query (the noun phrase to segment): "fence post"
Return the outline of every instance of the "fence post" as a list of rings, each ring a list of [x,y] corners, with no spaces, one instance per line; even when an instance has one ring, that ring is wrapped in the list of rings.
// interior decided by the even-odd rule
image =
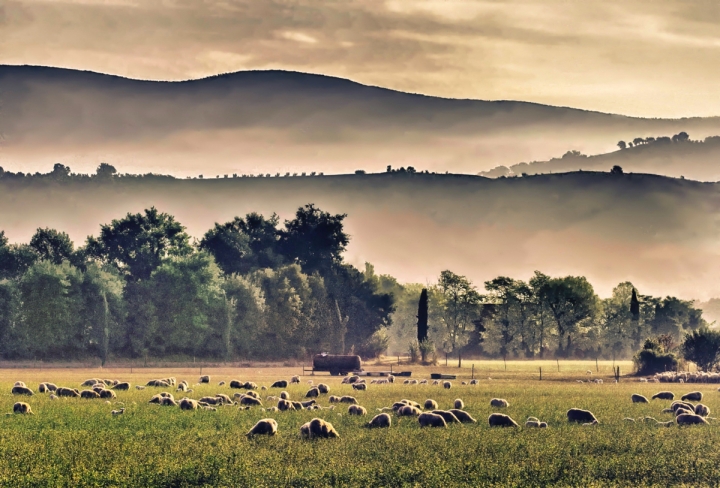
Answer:
[[[598,358],[596,356],[596,372],[599,372]]]
[[[507,370],[506,355],[505,354],[503,358],[504,360],[504,367],[506,373]]]
[[[540,381],[542,381],[542,369],[543,368],[539,367],[539,371]]]
[[[461,354],[458,354],[458,368],[461,368]]]
[[[471,379],[474,379],[474,364],[473,362],[472,367]]]

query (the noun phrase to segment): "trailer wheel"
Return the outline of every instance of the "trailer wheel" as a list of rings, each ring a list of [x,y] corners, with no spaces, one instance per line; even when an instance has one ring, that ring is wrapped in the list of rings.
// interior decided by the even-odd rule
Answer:
[[[340,371],[336,369],[331,369],[330,372],[331,375],[334,376],[338,376],[340,375]]]

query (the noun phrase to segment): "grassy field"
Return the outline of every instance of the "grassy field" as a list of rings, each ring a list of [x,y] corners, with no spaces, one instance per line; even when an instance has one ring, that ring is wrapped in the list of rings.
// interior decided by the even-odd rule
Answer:
[[[536,366],[505,372],[503,363],[484,370],[479,362],[474,373],[482,380],[478,386],[461,386],[459,377],[449,391],[436,386],[372,385],[364,393],[327,376],[303,377],[303,382],[286,389],[297,400],[308,390],[307,379],[330,384],[331,394],[355,396],[371,413],[367,418],[349,417],[345,405],[332,410],[274,413],[225,407],[213,411],[186,411],[146,403],[160,388],[134,389],[134,385],[158,377],[174,376],[194,384],[198,381],[198,370],[75,370],[0,370],[0,412],[11,412],[14,401],[23,400],[32,405],[34,416],[9,415],[0,417],[0,486],[383,486],[621,486],[716,485],[720,480],[720,427],[714,420],[709,426],[663,428],[645,423],[628,423],[621,419],[649,415],[664,421],[673,417],[660,411],[670,402],[656,400],[647,405],[630,403],[632,392],[650,396],[663,388],[682,394],[697,388],[705,394],[703,402],[714,412],[720,411],[720,394],[714,385],[661,385],[624,378],[616,385],[607,371],[603,384],[577,383],[595,363],[578,362],[566,372],[547,374],[547,380],[537,381]],[[394,418],[391,429],[368,430],[362,427],[378,409],[404,397],[420,402],[432,397],[444,408],[450,408],[454,399],[460,397],[479,424],[452,425],[445,429],[420,428],[415,418]],[[22,399],[9,394],[13,383],[20,379],[36,391],[40,380],[74,388],[89,377],[115,378],[132,382],[132,391],[117,393],[127,410],[123,416],[112,417],[109,411],[122,405],[105,401],[61,398],[53,401],[41,394]],[[276,379],[287,379],[300,368],[202,370],[213,377],[210,385],[195,386],[191,398],[233,391],[217,382],[241,379],[268,385]],[[488,405],[493,396],[507,399],[511,406],[503,411],[522,424],[529,415],[548,422],[549,429],[490,429],[486,417],[495,410]],[[299,425],[317,416],[330,421],[340,433],[340,439],[306,441],[299,438]],[[591,409],[601,422],[593,428],[567,424],[565,413],[570,406]],[[279,422],[278,436],[248,439],[243,435],[258,419],[270,416]],[[418,379],[445,368],[405,367]],[[261,395],[279,394],[279,390],[269,390]],[[327,397],[321,397],[320,403],[327,406]]]

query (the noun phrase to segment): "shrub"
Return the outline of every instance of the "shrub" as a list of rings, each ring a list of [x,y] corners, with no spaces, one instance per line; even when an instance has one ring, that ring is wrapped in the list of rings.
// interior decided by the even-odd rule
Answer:
[[[409,343],[408,354],[409,352],[409,358],[411,363],[415,363],[418,362],[420,355],[420,348],[417,340],[414,340]]]
[[[383,330],[376,331],[367,341],[357,348],[357,352],[363,359],[377,358],[387,350],[389,342],[389,337],[386,330],[382,329]]]
[[[678,360],[675,354],[665,351],[657,339],[647,339],[642,350],[641,350],[633,357],[638,375],[648,375],[666,371],[672,371],[677,370],[678,364]]]
[[[682,346],[682,352],[685,359],[694,362],[702,371],[709,371],[715,368],[720,359],[720,331],[710,330],[706,326],[695,331],[686,334]]]

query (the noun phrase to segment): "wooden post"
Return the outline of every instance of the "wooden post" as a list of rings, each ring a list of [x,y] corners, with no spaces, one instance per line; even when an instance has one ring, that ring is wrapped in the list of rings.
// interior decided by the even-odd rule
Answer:
[[[542,369],[540,366],[539,371],[540,381],[542,381]]]
[[[506,355],[504,355],[504,368],[506,372],[507,370]]]
[[[474,364],[473,362],[472,367],[471,379],[474,379]]]
[[[461,354],[458,354],[458,368],[461,368]]]
[[[598,358],[596,356],[596,372],[599,372]]]

